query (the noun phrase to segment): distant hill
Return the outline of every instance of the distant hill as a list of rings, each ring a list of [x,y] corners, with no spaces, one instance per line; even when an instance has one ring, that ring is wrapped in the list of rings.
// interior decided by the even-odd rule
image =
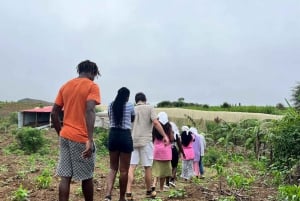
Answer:
[[[29,98],[25,98],[17,101],[19,103],[25,103],[36,104],[40,104],[44,106],[47,105],[53,105],[53,103],[51,102],[46,101],[42,100],[33,99]]]
[[[40,107],[49,106],[53,105],[53,103],[46,101],[34,99],[26,98],[19,100],[16,102],[10,102],[4,101],[6,102],[0,101],[0,118],[4,118],[9,116],[10,114],[14,112],[18,112],[22,110],[31,109],[35,108],[36,107]]]

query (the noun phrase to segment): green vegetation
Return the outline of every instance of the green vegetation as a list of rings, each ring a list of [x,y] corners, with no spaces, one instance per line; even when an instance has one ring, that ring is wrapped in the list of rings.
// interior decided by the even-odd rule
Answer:
[[[49,188],[50,184],[52,180],[52,176],[51,172],[47,169],[46,169],[44,170],[43,170],[42,174],[37,177],[36,180],[38,188],[45,189]]]
[[[187,195],[186,196],[186,191],[183,189],[171,189],[169,192],[169,196],[167,197],[172,198],[178,198],[182,199],[186,197]]]
[[[279,103],[275,106],[257,106],[253,105],[249,106],[245,106],[233,104],[228,104],[230,103],[225,102],[219,106],[209,106],[208,104],[188,103],[187,103],[182,100],[179,101],[163,101],[158,103],[156,107],[163,108],[165,107],[170,108],[182,108],[195,110],[212,111],[217,111],[238,112],[259,113],[267,114],[280,115],[287,113],[286,112],[287,108],[285,108],[283,104]]]
[[[15,201],[25,201],[29,200],[28,197],[29,197],[29,193],[27,189],[23,188],[23,187],[21,184],[17,190],[13,192],[12,200]]]
[[[279,193],[278,200],[287,201],[300,201],[300,186],[294,185],[284,185],[279,187]]]
[[[43,149],[47,142],[44,136],[44,131],[33,128],[28,127],[24,127],[15,131],[15,135],[17,142],[19,146],[18,148],[24,151],[26,154],[37,153],[37,152],[42,150],[43,152]]]

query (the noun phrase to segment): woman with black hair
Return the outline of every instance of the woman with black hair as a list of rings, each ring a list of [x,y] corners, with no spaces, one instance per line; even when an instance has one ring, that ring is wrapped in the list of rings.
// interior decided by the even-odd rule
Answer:
[[[109,110],[108,112],[110,128],[109,133],[108,145],[110,161],[110,169],[109,173],[107,177],[106,194],[105,201],[110,201],[113,187],[118,169],[120,172],[119,180],[120,192],[119,197],[119,201],[126,201],[125,196],[128,178],[128,172],[130,164],[131,154],[133,150],[133,143],[131,133],[132,121],[133,123],[135,117],[134,108],[133,104],[128,102],[129,98],[130,92],[126,87],[123,87],[118,90],[118,93],[115,99],[109,106]]]

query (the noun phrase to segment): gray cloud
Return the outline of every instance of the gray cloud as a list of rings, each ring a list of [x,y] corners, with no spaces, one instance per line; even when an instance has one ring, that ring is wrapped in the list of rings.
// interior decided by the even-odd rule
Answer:
[[[109,0],[99,1],[38,1],[30,0],[28,1],[5,1],[0,3],[0,21],[2,28],[0,35],[0,64],[2,71],[0,75],[0,100],[17,100],[27,97],[53,101],[60,86],[66,81],[76,76],[76,66],[81,60],[88,59],[95,61],[100,67],[103,75],[96,81],[101,87],[103,103],[107,104],[114,99],[116,91],[124,85],[132,91],[131,102],[136,92],[144,91],[151,103],[166,100],[174,101],[183,96],[187,102],[205,103],[211,105],[218,105],[226,101],[233,104],[240,102],[245,105],[274,105],[280,102],[284,103],[285,98],[290,99],[292,89],[299,79],[300,26],[298,22],[300,11],[300,2],[295,0],[284,1],[240,1],[236,0],[226,1],[200,1],[196,0],[186,1],[113,1]]]

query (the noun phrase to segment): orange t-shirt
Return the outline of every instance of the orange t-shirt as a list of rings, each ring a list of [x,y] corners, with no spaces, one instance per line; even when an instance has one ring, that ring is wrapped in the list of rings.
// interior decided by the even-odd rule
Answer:
[[[60,132],[60,136],[71,140],[76,142],[85,143],[88,139],[85,115],[86,109],[86,101],[91,100],[95,100],[96,104],[100,104],[101,97],[99,88],[97,84],[87,78],[76,78],[69,81],[61,87],[55,101],[55,105],[56,104],[63,107],[64,111],[63,126]]]

